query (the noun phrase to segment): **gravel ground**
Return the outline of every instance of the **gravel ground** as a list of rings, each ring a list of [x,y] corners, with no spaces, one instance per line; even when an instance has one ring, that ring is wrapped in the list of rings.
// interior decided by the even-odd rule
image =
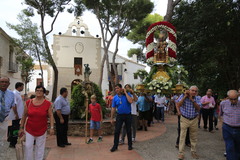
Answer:
[[[147,141],[136,143],[134,146],[136,151],[146,160],[175,160],[177,159],[178,151],[175,147],[176,140],[177,136],[177,124],[165,124],[167,128],[167,131],[162,135],[156,138]],[[224,150],[224,142],[222,137],[221,130],[218,130],[214,133],[210,133],[199,128],[198,137],[197,150],[197,154],[199,154],[201,160],[225,160],[225,157],[223,156]],[[185,160],[189,160],[193,159],[191,156],[189,147],[185,147]]]

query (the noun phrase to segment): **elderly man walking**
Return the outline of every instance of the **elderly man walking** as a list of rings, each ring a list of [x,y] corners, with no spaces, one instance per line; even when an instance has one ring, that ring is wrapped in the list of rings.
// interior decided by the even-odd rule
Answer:
[[[200,110],[200,106],[201,104],[200,99],[197,95],[198,91],[198,87],[196,86],[191,86],[190,89],[185,91],[185,93],[180,96],[177,101],[177,110],[179,115],[181,115],[180,122],[181,129],[179,147],[179,153],[178,158],[179,160],[183,160],[184,158],[184,151],[186,134],[188,127],[189,129],[191,146],[191,152],[192,156],[194,159],[198,159],[199,157],[196,153],[197,136],[198,126],[198,117],[197,119]]]
[[[214,133],[213,128],[213,114],[215,105],[215,101],[213,97],[212,96],[212,90],[210,89],[208,89],[206,93],[206,95],[201,98],[202,110],[204,125],[204,130],[207,130],[207,123],[209,120],[209,127],[208,125],[209,132]]]
[[[224,101],[221,102],[220,107],[220,116],[224,117],[223,118],[222,132],[225,143],[227,155],[227,160],[240,160],[240,100],[238,100],[238,94],[236,90],[229,90],[228,93],[227,91],[228,99]]]
[[[70,110],[70,106],[69,102],[67,98],[68,94],[68,92],[67,88],[61,88],[60,90],[60,94],[57,98],[54,103],[54,108],[55,110],[54,117],[56,124],[56,129],[57,145],[60,147],[65,147],[66,145],[70,145],[72,144],[68,142],[67,131],[68,133],[68,125]]]
[[[11,108],[15,107],[14,93],[11,91],[7,89],[10,84],[10,79],[7,77],[0,77],[0,143],[3,143],[3,138],[6,133],[7,127],[7,121],[5,121],[5,118],[8,116],[11,109]],[[2,147],[1,150],[3,149]]]

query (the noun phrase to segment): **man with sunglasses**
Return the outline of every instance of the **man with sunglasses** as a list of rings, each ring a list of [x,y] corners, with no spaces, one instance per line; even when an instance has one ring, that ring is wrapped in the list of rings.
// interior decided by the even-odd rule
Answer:
[[[220,117],[221,115],[223,119],[222,132],[225,143],[227,155],[227,159],[230,160],[239,160],[240,158],[240,112],[240,102],[238,99],[238,92],[235,90],[230,90],[227,92],[228,98],[227,100],[221,102],[220,107]]]

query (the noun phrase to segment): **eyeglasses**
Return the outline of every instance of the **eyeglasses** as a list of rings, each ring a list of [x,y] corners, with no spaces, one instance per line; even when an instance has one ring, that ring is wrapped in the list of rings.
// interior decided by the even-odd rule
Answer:
[[[36,92],[43,92],[43,90],[36,90]]]

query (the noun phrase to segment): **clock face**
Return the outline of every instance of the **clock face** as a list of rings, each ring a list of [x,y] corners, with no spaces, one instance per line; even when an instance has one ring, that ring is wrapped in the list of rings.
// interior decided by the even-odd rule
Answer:
[[[80,42],[77,42],[75,45],[75,51],[78,53],[82,53],[84,49],[84,45]]]

